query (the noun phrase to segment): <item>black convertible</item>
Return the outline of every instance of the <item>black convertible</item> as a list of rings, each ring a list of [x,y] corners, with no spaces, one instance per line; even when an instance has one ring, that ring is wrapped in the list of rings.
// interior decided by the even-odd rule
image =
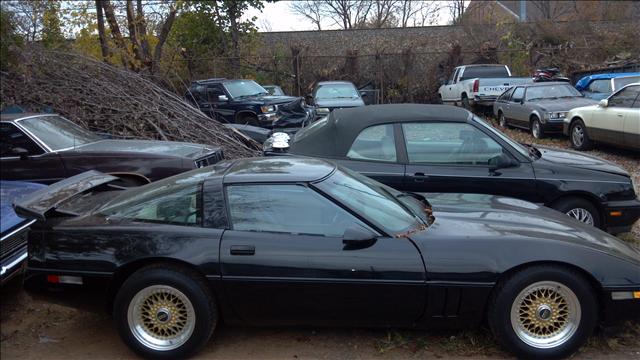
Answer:
[[[62,181],[15,203],[16,213],[38,220],[29,234],[29,255],[25,284],[28,289],[61,302],[70,293],[70,302],[98,293],[126,343],[141,355],[154,358],[173,358],[191,355],[207,342],[218,323],[261,325],[340,325],[429,328],[462,328],[478,326],[485,318],[497,339],[520,357],[553,357],[569,355],[581,346],[599,321],[610,322],[640,314],[640,253],[614,237],[547,208],[512,198],[467,194],[430,195],[431,204],[420,194],[399,192],[366,177],[321,160],[274,157],[222,162],[136,188],[116,190],[109,184],[118,178],[92,171]]]
[[[287,146],[289,154],[326,158],[399,190],[421,192],[474,193],[514,197],[551,207],[581,221],[613,233],[628,232],[640,215],[640,201],[636,196],[630,175],[623,169],[608,161],[576,152],[519,144],[466,110],[446,105],[388,104],[336,110],[323,119],[299,131],[288,144],[284,134],[275,134],[265,142],[266,154],[281,154],[282,148]]]

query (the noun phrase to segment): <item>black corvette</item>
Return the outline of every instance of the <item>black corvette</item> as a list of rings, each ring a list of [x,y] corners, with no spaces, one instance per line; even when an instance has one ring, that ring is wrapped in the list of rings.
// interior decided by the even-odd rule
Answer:
[[[628,232],[640,215],[640,201],[636,196],[630,176],[625,170],[614,164],[601,159],[576,152],[520,144],[509,138],[468,111],[460,108],[443,105],[392,104],[336,110],[325,118],[298,132],[287,145],[289,154],[326,158],[399,190],[418,192],[475,193],[514,197],[550,207],[585,222],[613,233]],[[273,138],[280,135],[274,134],[265,144],[266,154],[274,154]]]
[[[598,322],[611,322],[640,315],[640,253],[610,235],[547,208],[513,198],[468,194],[447,194],[430,196],[433,206],[420,194],[399,192],[363,176],[321,160],[275,157],[228,161],[127,190],[115,190],[108,184],[117,178],[97,172],[86,172],[50,186],[15,204],[16,213],[39,220],[29,234],[29,254],[25,286],[36,293],[60,301],[72,301],[96,293],[114,318],[123,340],[140,355],[155,358],[173,358],[191,355],[207,342],[218,323],[260,325],[340,325],[429,328],[461,328],[478,326],[485,318],[496,338],[519,357],[565,357],[581,346]]]

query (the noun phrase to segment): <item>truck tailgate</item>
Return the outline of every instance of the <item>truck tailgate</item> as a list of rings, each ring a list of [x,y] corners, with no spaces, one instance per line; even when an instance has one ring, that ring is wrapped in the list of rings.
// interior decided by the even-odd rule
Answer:
[[[501,94],[508,89],[513,86],[521,84],[531,83],[532,79],[528,77],[511,77],[509,78],[491,78],[479,79],[479,85],[478,90],[476,94],[480,96],[497,96]]]

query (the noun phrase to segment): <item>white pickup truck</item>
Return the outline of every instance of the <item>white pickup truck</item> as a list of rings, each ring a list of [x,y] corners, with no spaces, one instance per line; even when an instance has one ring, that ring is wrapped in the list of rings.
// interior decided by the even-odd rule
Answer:
[[[510,69],[506,65],[488,64],[479,64],[477,65],[464,65],[455,68],[453,73],[450,77],[438,90],[442,103],[449,104],[460,105],[468,109],[476,105],[491,106],[496,99],[500,95],[505,91],[515,85],[530,83],[534,81],[529,77],[512,77]]]

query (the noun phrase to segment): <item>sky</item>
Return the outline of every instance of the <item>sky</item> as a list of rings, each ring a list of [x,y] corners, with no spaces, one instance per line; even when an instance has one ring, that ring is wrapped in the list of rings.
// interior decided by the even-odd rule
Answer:
[[[266,3],[262,11],[255,9],[251,9],[244,15],[247,19],[254,16],[257,18],[256,25],[260,31],[292,31],[315,30],[311,21],[297,15],[290,10],[290,1],[279,1],[274,3]],[[445,11],[441,11],[439,19],[436,25],[445,25],[452,19]],[[338,29],[338,26],[334,25],[329,19],[321,25],[323,30],[334,29]]]

